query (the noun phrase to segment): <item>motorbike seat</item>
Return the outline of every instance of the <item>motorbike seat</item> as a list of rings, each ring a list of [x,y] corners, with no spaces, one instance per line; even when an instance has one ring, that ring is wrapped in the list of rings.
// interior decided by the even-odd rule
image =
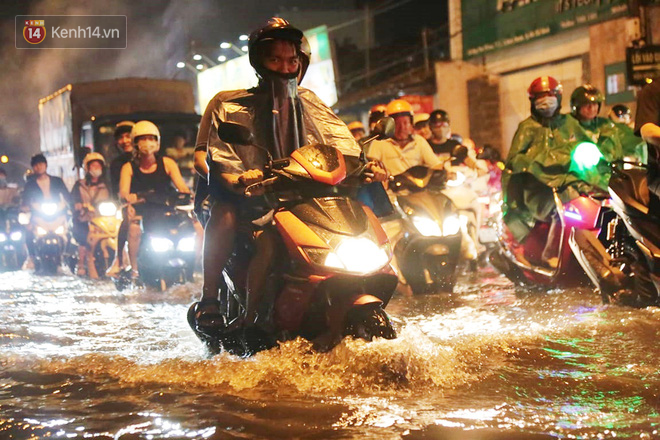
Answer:
[[[647,174],[645,169],[631,169],[626,171],[625,175],[626,177],[626,185],[630,190],[634,197],[634,199],[641,203],[645,206],[649,206],[650,198],[649,188],[648,187]]]

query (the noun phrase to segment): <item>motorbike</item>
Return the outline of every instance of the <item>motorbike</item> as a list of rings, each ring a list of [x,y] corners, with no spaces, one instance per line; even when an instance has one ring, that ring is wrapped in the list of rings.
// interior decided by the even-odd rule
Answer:
[[[348,173],[349,165],[339,150],[324,144],[310,144],[297,149],[288,158],[276,160],[265,150],[269,158],[264,180],[244,188],[247,195],[263,188],[266,204],[272,209],[263,217],[253,222],[272,232],[279,240],[275,265],[268,279],[259,315],[268,317],[256,326],[245,323],[246,305],[246,268],[251,252],[251,235],[240,241],[224,272],[225,286],[219,296],[225,322],[217,329],[200,328],[195,321],[196,302],[189,308],[188,319],[191,328],[213,354],[223,350],[239,356],[246,356],[299,336],[311,341],[316,350],[327,350],[346,336],[368,340],[378,337],[393,339],[397,335],[385,310],[398,282],[389,264],[392,254],[387,237],[376,217],[371,210],[355,199],[363,178],[364,165],[358,165]],[[224,122],[218,128],[219,137],[226,143],[254,145],[251,130],[239,124]],[[387,131],[392,131],[393,123],[390,119]]]
[[[35,254],[34,261],[35,273],[41,274],[52,275],[56,274],[66,255],[65,254],[70,242],[69,233],[67,211],[66,205],[62,202],[47,201],[39,204],[33,208],[30,217],[30,224],[34,237],[33,241]]]
[[[89,230],[87,238],[91,257],[88,263],[88,272],[92,278],[97,278],[105,276],[106,270],[111,266],[117,251],[117,238],[122,219],[122,214],[116,203],[112,201],[103,201],[89,208],[92,212],[92,217],[89,222]]]
[[[192,281],[195,263],[196,239],[192,215],[193,207],[191,195],[182,193],[170,194],[150,194],[138,194],[139,203],[146,205],[150,215],[142,220],[142,236],[138,253],[139,283],[164,291],[172,285]],[[114,280],[118,290],[123,290],[132,284],[131,275],[131,266],[125,269]]]
[[[580,196],[567,202],[562,202],[556,189],[552,189],[556,212],[559,220],[560,233],[556,235],[554,246],[557,250],[557,266],[553,268],[543,264],[541,256],[547,242],[551,225],[549,222],[537,221],[523,243],[518,243],[502,220],[498,225],[498,232],[499,247],[489,256],[491,264],[517,285],[540,285],[551,288],[585,286],[590,284],[589,278],[578,262],[581,251],[570,243],[577,236],[593,242],[604,242],[605,238],[604,226],[608,222],[611,215],[609,196],[601,190],[593,186],[589,191],[581,193]],[[591,162],[595,154],[601,155],[595,144],[583,143],[574,148],[573,162],[580,157],[589,157]],[[586,147],[581,152],[581,145]]]
[[[615,215],[610,218],[605,227],[606,233],[605,240],[599,241],[592,240],[579,234],[572,237],[571,245],[574,249],[581,265],[601,295],[603,302],[635,307],[660,306],[660,217],[649,209],[649,194],[647,184],[646,166],[637,162],[622,160],[611,164],[613,171],[608,190],[611,197],[611,207]]]
[[[0,270],[7,271],[20,270],[27,256],[25,226],[18,221],[23,219],[25,214],[19,212],[18,206],[10,206],[0,210]]]
[[[414,294],[428,293],[438,291],[453,291],[457,275],[457,266],[461,252],[462,238],[460,217],[454,204],[443,192],[446,182],[446,172],[442,170],[433,170],[423,166],[416,166],[395,177],[389,187],[395,196],[395,218],[383,224],[394,242],[394,254],[402,275]],[[392,224],[403,224],[398,233],[393,232]]]

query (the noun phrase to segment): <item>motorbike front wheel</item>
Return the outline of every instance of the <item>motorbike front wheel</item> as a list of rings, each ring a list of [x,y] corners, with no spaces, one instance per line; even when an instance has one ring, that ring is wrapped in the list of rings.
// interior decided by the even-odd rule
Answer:
[[[369,341],[376,337],[387,339],[396,339],[396,333],[387,314],[382,308],[380,304],[370,304],[354,308],[350,310],[346,318],[346,322],[344,336],[351,336],[354,338],[360,338]]]

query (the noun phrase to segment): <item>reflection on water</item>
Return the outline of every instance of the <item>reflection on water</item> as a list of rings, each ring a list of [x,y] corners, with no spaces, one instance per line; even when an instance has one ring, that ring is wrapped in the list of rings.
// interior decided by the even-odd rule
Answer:
[[[209,359],[185,321],[187,307],[199,290],[199,283],[177,287],[165,293],[146,291],[116,292],[110,283],[95,283],[65,276],[45,278],[23,273],[4,274],[0,295],[0,438],[38,438],[48,436],[67,438],[402,438],[657,438],[660,419],[660,379],[657,367],[660,310],[652,308],[640,310],[601,306],[598,297],[588,289],[539,293],[517,290],[505,279],[487,270],[474,277],[461,280],[456,293],[394,299],[388,309],[400,332],[397,340],[345,341],[328,354],[313,353],[305,340],[292,341],[246,360],[223,354]]]

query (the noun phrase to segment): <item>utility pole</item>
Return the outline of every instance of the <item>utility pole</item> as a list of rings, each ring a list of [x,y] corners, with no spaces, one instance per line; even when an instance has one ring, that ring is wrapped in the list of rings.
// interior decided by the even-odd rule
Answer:
[[[365,25],[364,31],[365,29],[365,70],[366,82],[367,86],[370,86],[370,58],[371,38],[371,34],[370,30],[371,24],[370,25],[371,20],[370,13],[369,0],[365,4],[365,17],[364,21]]]

